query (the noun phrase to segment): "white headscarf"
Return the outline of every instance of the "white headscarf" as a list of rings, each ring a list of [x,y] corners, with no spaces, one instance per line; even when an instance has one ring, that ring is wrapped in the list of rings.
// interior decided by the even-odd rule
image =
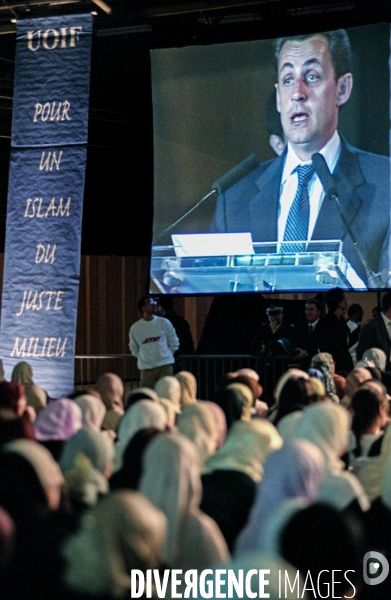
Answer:
[[[206,403],[198,402],[200,403],[184,406],[182,412],[178,417],[178,431],[190,439],[196,446],[199,453],[202,465],[215,453],[218,437],[218,432],[215,419],[211,408]]]
[[[165,376],[159,379],[155,385],[155,391],[160,398],[166,398],[170,400],[174,405],[176,412],[179,413],[181,412],[181,394],[182,394],[180,381],[173,376]]]
[[[171,568],[194,569],[203,569],[228,558],[229,554],[225,541],[215,522],[200,511],[199,506],[202,493],[200,474],[200,461],[195,445],[180,433],[171,433],[153,439],[146,449],[143,458],[143,472],[139,487],[140,492],[150,499],[156,507],[160,508],[167,517],[168,529],[164,558],[164,562]]]
[[[160,403],[149,400],[140,400],[134,404],[126,411],[119,424],[118,431],[118,442],[116,450],[118,466],[121,466],[123,454],[129,442],[132,438],[139,430],[152,427],[164,432],[167,422],[167,413]]]
[[[388,424],[383,437],[379,456],[367,457],[365,464],[358,470],[357,475],[358,478],[368,496],[371,501],[378,497],[381,493],[383,475],[386,468],[389,456],[391,456],[391,426]]]
[[[263,419],[253,419],[250,421],[237,421],[231,426],[226,439],[222,447],[218,449],[205,466],[205,473],[211,473],[217,470],[235,470],[246,473],[256,482],[261,481],[263,474],[263,465],[269,453],[276,450],[282,446],[282,440],[276,428],[270,423]]]
[[[371,361],[374,365],[374,366],[382,371],[386,371],[387,357],[384,351],[378,348],[372,348],[365,351],[362,356],[362,360]]]
[[[63,554],[66,560],[65,581],[68,587],[82,594],[86,594],[119,598],[127,597],[131,589],[131,569],[140,569],[145,573],[146,569],[160,568],[162,561],[162,553],[166,529],[166,520],[162,512],[153,506],[150,501],[137,492],[131,491],[112,492],[112,493],[100,501],[95,507],[84,514],[79,529],[64,545]]]
[[[197,381],[194,375],[187,371],[181,371],[174,376],[178,379],[181,386],[181,396],[180,403],[182,407],[185,406],[197,403]]]
[[[75,399],[76,404],[81,408],[82,414],[82,422],[83,426],[99,432],[101,429],[106,412],[106,407],[101,399],[91,394],[85,394]]]
[[[302,498],[308,502],[314,502],[324,475],[324,459],[320,450],[313,444],[305,440],[295,440],[288,443],[268,456],[265,463],[264,476],[257,490],[257,494],[246,526],[239,535],[235,547],[235,553],[243,553],[250,550],[259,550],[263,531],[275,510],[286,500],[292,498]]]
[[[346,508],[353,500],[357,500],[362,510],[367,510],[369,506],[369,500],[357,478],[352,474],[344,470],[344,464],[340,458],[347,449],[350,421],[350,415],[344,407],[330,402],[317,402],[303,410],[303,415],[296,428],[296,437],[309,440],[317,446],[321,451],[325,460],[325,477],[319,491],[318,500],[323,501],[332,505],[339,510]]]

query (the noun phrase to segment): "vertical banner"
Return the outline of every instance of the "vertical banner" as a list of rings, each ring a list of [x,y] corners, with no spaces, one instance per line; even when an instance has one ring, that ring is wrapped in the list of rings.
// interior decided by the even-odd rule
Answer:
[[[88,125],[88,112],[92,26],[92,15],[75,15],[42,19],[23,20],[17,23],[17,40],[6,233],[5,257],[1,318],[0,354],[5,370],[5,377],[10,380],[13,367],[20,361],[26,361],[32,365],[34,382],[43,387],[51,397],[66,395],[73,389],[76,322],[80,269],[80,242]]]

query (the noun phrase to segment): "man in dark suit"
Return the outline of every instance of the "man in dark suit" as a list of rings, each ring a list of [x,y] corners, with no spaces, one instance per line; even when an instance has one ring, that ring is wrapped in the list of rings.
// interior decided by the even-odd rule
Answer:
[[[309,299],[305,305],[305,316],[306,320],[295,326],[295,330],[294,332],[297,349],[301,352],[295,357],[301,360],[301,369],[308,369],[310,365],[311,359],[318,351],[318,339],[317,326],[321,317],[322,307],[321,303],[316,299]]]
[[[358,361],[362,358],[363,353],[370,348],[379,348],[385,352],[387,359],[386,371],[391,370],[390,356],[391,350],[391,292],[386,292],[382,298],[382,310],[381,314],[362,326],[356,352]]]
[[[350,353],[348,349],[349,336],[350,332],[346,323],[348,303],[343,289],[336,287],[327,291],[324,298],[329,312],[320,321],[317,327],[318,343],[320,352],[326,352],[332,354],[335,364],[335,372],[341,374],[348,374],[353,368],[353,361]]]
[[[352,87],[349,40],[344,29],[325,33],[277,40],[276,54],[278,59],[277,106],[288,145],[282,156],[260,165],[220,195],[211,230],[218,232],[251,232],[254,242],[275,241],[339,239],[343,241],[343,254],[363,280],[367,279],[365,269],[355,247],[346,230],[335,203],[326,198],[318,176],[312,170],[311,158],[314,153],[321,152],[334,177],[341,207],[371,270],[376,273],[389,266],[389,229],[390,169],[389,158],[364,152],[352,147],[337,132],[339,110],[349,99]]]
[[[250,348],[250,354],[258,356],[276,356],[289,354],[295,350],[294,333],[294,329],[292,325],[283,320],[283,306],[271,306],[265,310],[268,318],[268,323],[262,323],[256,332]],[[283,343],[278,341],[283,339]]]

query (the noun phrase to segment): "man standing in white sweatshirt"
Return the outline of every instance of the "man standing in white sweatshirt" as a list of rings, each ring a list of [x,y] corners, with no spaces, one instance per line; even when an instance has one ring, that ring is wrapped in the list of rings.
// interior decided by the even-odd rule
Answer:
[[[140,380],[141,387],[148,387],[153,389],[157,380],[164,376],[173,375],[173,365],[175,361],[173,354],[179,348],[179,341],[174,328],[168,320],[162,317],[156,316],[156,303],[154,299],[149,296],[143,296],[138,302],[138,308],[143,314],[142,318],[132,325],[129,332],[129,347],[133,355],[137,357],[137,365],[141,373]]]

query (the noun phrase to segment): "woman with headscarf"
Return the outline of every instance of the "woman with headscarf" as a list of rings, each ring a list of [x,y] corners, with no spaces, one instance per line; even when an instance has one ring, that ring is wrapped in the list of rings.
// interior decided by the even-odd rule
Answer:
[[[391,428],[390,424],[386,428],[384,434],[381,439],[380,453],[374,456],[369,456],[365,463],[357,472],[357,476],[366,493],[371,501],[379,497],[381,490],[382,480],[389,456],[391,455]]]
[[[173,376],[164,376],[157,381],[155,385],[154,391],[158,394],[159,398],[163,398],[167,399],[172,402],[176,412],[178,415],[181,411],[181,393],[182,395],[181,385],[178,379]]]
[[[145,450],[154,437],[163,432],[154,427],[148,427],[137,431],[130,440],[127,445],[122,456],[122,466],[110,477],[109,484],[111,490],[124,489],[137,490],[140,482],[142,471],[142,461]]]
[[[56,460],[59,458],[64,442],[75,434],[82,426],[82,411],[75,401],[65,398],[61,398],[50,403],[39,413],[36,420],[33,425],[36,438],[40,443],[50,450]]]
[[[266,459],[263,478],[257,488],[256,498],[253,505],[246,525],[239,535],[235,545],[235,554],[239,555],[252,550],[263,551],[263,543],[262,536],[269,520],[277,508],[287,499],[300,498],[310,503],[315,501],[324,475],[324,459],[320,450],[313,444],[305,440],[293,440],[286,443],[279,449],[269,455]]]
[[[91,394],[84,394],[75,398],[75,403],[81,408],[82,414],[82,426],[95,431],[100,431],[102,427],[106,412],[106,408],[102,400],[98,397]]]
[[[346,408],[350,409],[352,396],[360,387],[364,382],[372,380],[372,376],[368,369],[361,367],[356,367],[346,376],[346,382],[344,395],[340,403]]]
[[[169,433],[152,440],[144,454],[143,463],[143,473],[138,490],[166,515],[168,524],[167,538],[163,558],[164,562],[169,568],[192,569],[203,570],[230,557],[223,537],[216,523],[199,508],[202,492],[200,474],[200,464],[197,451],[193,443],[179,433]]]
[[[126,400],[125,405],[125,410],[128,410],[132,405],[141,400],[150,400],[155,402],[159,402],[159,397],[157,393],[153,390],[149,388],[144,387],[140,387],[135,389],[130,392]]]
[[[353,414],[351,429],[351,435],[349,447],[349,465],[356,473],[365,463],[373,445],[376,441],[380,442],[380,439],[389,420],[389,403],[384,386],[379,382],[371,381],[366,383],[354,393],[351,403],[351,407]]]
[[[83,511],[86,507],[95,505],[99,497],[109,492],[108,479],[112,474],[114,459],[114,445],[109,435],[105,432],[96,431],[87,428],[83,428],[65,442],[59,461],[59,464],[65,479],[66,491],[75,513]]]
[[[227,430],[238,420],[244,420],[249,421],[251,418],[251,409],[253,405],[253,395],[249,387],[240,383],[232,383],[223,389],[217,392],[214,397],[214,402],[222,408],[226,418]]]
[[[129,442],[138,430],[152,427],[162,431],[166,430],[167,420],[167,415],[164,408],[160,403],[147,400],[140,400],[128,409],[121,420],[118,429],[118,441],[116,445],[116,470],[122,466],[122,457]]]
[[[103,428],[117,432],[118,424],[124,413],[123,399],[124,389],[123,383],[120,377],[113,373],[105,373],[99,377],[95,385],[95,387],[99,394],[106,408],[106,414],[103,423]]]
[[[34,440],[35,436],[30,416],[26,410],[26,403],[25,390],[22,384],[15,382],[7,382],[3,380],[0,383],[0,445],[11,441],[15,439],[29,439]],[[33,407],[28,408],[35,414]]]
[[[181,387],[181,392],[180,403],[181,407],[191,405],[197,403],[197,381],[194,375],[188,371],[179,371],[175,376],[179,382]]]
[[[391,393],[391,372],[386,371],[387,357],[384,351],[378,348],[372,348],[365,351],[362,356],[361,360],[358,364],[365,367],[373,367],[377,369],[380,373],[380,378],[381,382],[385,385],[388,393]]]
[[[329,503],[339,510],[354,510],[359,516],[369,508],[369,500],[361,485],[355,476],[344,469],[345,465],[341,459],[347,450],[350,424],[350,415],[344,407],[330,402],[320,402],[307,407],[303,412],[302,417],[299,421],[295,433],[296,438],[308,440],[317,446],[321,451],[325,460],[325,475],[319,490],[318,501]]]
[[[28,405],[32,406],[38,414],[47,404],[48,400],[47,392],[40,387],[34,384],[32,377],[32,367],[26,362],[19,362],[13,369],[11,380],[19,383],[24,386]]]
[[[201,508],[217,522],[227,542],[229,548],[232,549],[237,536],[246,523],[249,512],[254,502],[257,484],[263,479],[263,466],[269,454],[281,447],[282,441],[275,427],[267,421],[262,419],[254,419],[248,422],[240,420],[232,426],[223,445],[205,465],[205,472],[202,477],[203,493]]]
[[[311,367],[319,370],[323,374],[326,396],[334,402],[339,403],[339,398],[337,394],[336,386],[334,376],[335,378],[335,363],[332,355],[326,352],[322,352],[315,355],[311,360]]]
[[[198,450],[202,466],[215,453],[218,439],[218,432],[214,415],[209,405],[203,402],[199,402],[196,404],[184,406],[181,413],[178,417],[177,425],[179,432],[188,438],[194,443]]]
[[[58,512],[62,496],[63,477],[59,467],[49,451],[37,442],[29,440],[17,440],[3,446],[0,453],[0,505],[5,508],[13,520],[16,528],[16,543],[5,582],[1,592],[2,600],[20,600],[20,598],[39,598],[43,600],[49,600],[57,596],[60,579],[61,563],[59,553],[60,542],[69,535],[74,524]]]
[[[110,494],[97,505],[84,514],[78,532],[64,544],[63,552],[66,562],[64,581],[67,592],[64,597],[69,598],[69,594],[73,592],[72,598],[86,599],[90,598],[111,600],[132,598],[131,575],[133,569],[141,570],[145,574],[148,569],[159,569],[162,565],[162,556],[166,532],[166,520],[164,514],[159,510],[146,498],[134,491],[118,491]]]
[[[363,549],[362,538],[362,530],[357,522],[353,522],[334,508],[320,503],[314,503],[310,505],[301,504],[296,500],[288,500],[275,513],[270,522],[267,533],[269,547],[274,553],[286,560],[301,573],[306,582],[305,588],[309,598],[331,597],[338,598],[354,598],[361,581]],[[297,597],[302,597],[302,588]]]
[[[220,448],[223,444],[226,438],[227,432],[227,425],[225,416],[223,410],[214,402],[205,400],[201,402],[209,407],[213,415],[215,422],[217,433],[216,445],[216,449]]]

